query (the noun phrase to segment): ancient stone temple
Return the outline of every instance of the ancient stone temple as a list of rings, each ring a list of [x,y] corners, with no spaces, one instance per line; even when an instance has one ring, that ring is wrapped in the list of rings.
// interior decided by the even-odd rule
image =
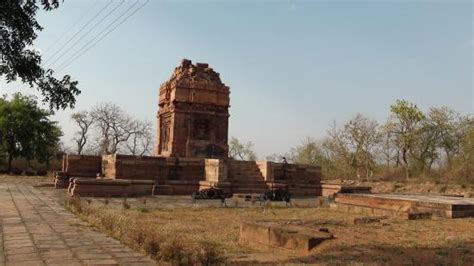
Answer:
[[[100,196],[127,195],[139,195],[149,192],[151,186],[155,194],[189,194],[196,191],[212,187],[217,187],[230,194],[241,193],[262,193],[270,189],[281,188],[287,189],[294,196],[321,195],[321,167],[264,161],[238,161],[228,157],[229,87],[222,82],[218,73],[204,63],[193,63],[185,58],[174,71],[170,79],[161,85],[159,92],[159,109],[157,115],[157,143],[155,156],[136,156],[117,154],[111,154],[99,156],[87,156],[69,155],[64,157],[63,168],[56,176],[56,184],[57,188],[68,187],[71,194]]]
[[[180,66],[176,68],[170,79],[161,85],[159,92],[159,110],[157,116],[157,143],[156,152],[158,156],[177,157],[222,158],[227,157],[228,147],[229,92],[229,88],[221,80],[219,74],[206,64],[202,63],[192,64],[191,60],[183,59]]]

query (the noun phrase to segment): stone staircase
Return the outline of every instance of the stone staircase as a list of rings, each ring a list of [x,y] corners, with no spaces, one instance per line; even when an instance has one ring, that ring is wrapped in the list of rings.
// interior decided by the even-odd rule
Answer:
[[[228,168],[228,181],[232,184],[230,188],[232,193],[263,193],[269,189],[255,161],[233,161],[229,161]]]

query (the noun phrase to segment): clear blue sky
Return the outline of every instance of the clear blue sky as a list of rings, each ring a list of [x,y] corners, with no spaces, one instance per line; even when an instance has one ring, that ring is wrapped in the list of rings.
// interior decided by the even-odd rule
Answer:
[[[63,71],[79,81],[81,91],[76,110],[88,109],[98,102],[110,101],[118,104],[137,117],[155,121],[159,85],[168,79],[182,58],[188,58],[196,62],[207,62],[220,73],[223,81],[231,87],[230,135],[245,141],[253,141],[260,159],[271,153],[284,153],[307,136],[323,137],[332,119],[341,122],[360,112],[383,123],[389,114],[389,105],[400,97],[415,102],[424,112],[431,106],[446,105],[462,113],[473,113],[474,106],[473,89],[473,5],[472,1],[238,1],[150,1],[146,6]],[[71,29],[61,41],[63,43],[107,2],[102,0],[88,11],[95,2],[66,0],[58,10],[40,14],[39,21],[44,28],[34,45],[42,52],[45,60],[62,44],[48,49],[66,29]],[[61,122],[65,134],[64,141],[69,144],[74,130],[69,120],[70,111],[60,111],[54,117]],[[1,85],[2,93],[14,91],[24,86],[12,83],[7,89]],[[135,2],[127,0],[108,21]],[[81,24],[71,27],[81,17]],[[19,90],[26,93],[34,90]],[[73,50],[80,48],[81,42]]]

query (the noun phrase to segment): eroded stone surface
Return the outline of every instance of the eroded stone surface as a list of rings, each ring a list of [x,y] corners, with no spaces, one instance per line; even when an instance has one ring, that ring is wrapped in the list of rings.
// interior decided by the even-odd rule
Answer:
[[[0,183],[0,265],[85,265],[96,264],[119,265],[137,264],[144,265],[155,265],[154,261],[138,253],[131,250],[116,240],[101,233],[94,231],[90,227],[80,226],[82,222],[55,200],[46,196],[36,189],[30,186],[15,184]],[[115,252],[122,249],[128,252]]]

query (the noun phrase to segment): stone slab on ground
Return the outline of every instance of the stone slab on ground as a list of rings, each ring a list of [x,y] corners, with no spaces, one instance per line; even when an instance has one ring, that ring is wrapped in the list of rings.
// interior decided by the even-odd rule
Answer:
[[[408,219],[412,218],[427,218],[429,213],[434,216],[451,218],[474,217],[474,198],[468,198],[452,197],[426,194],[338,194],[335,199],[335,203],[330,207],[352,211],[370,213],[378,215],[394,215],[407,216]]]
[[[331,233],[319,231],[313,229],[302,227],[289,225],[287,226],[282,226],[278,224],[269,222],[249,222],[241,225],[239,242],[245,243],[257,248],[283,248],[293,250],[297,252],[306,253],[310,252],[315,247],[326,240],[332,239],[334,237]]]
[[[347,212],[359,213],[368,215],[383,216],[404,219],[408,220],[429,219],[432,217],[432,213],[414,213],[406,211],[398,211],[381,209],[369,207],[338,203],[332,203],[329,205],[331,209]]]
[[[326,197],[333,196],[338,193],[359,193],[366,194],[371,193],[371,187],[369,186],[356,186],[343,184],[329,183],[324,183],[324,181],[321,185],[322,191],[322,196]]]
[[[37,189],[26,185],[6,183],[0,183],[0,265],[89,265],[93,264],[124,265],[134,264],[139,265],[157,265],[154,261],[143,255],[130,249],[116,240],[87,226],[53,198],[47,196]],[[125,252],[114,252],[110,247],[127,251],[128,256],[122,256]]]

